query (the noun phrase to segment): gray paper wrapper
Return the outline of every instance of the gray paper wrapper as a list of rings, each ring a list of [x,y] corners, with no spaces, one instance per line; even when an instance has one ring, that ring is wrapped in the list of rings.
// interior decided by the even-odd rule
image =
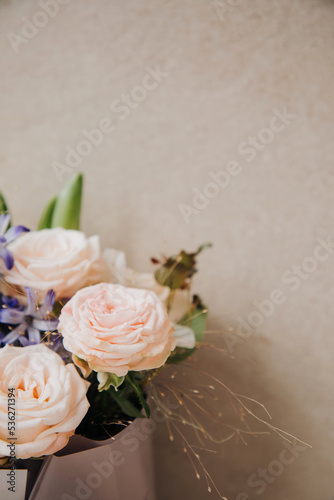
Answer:
[[[56,455],[49,456],[46,460],[38,477],[31,494],[28,500],[155,500],[153,466],[151,442],[152,429],[149,419],[137,419],[113,438],[106,441],[94,441],[78,436],[73,436],[67,446]]]

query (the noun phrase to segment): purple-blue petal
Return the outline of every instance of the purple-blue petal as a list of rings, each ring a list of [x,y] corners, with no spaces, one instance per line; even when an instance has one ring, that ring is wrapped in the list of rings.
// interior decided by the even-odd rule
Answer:
[[[37,304],[36,299],[34,293],[30,287],[25,287],[25,289],[27,296],[27,305],[25,313],[26,316],[34,316],[36,312],[37,308]]]
[[[19,302],[17,298],[9,296],[2,296],[2,304],[9,308],[17,308],[22,311],[24,310],[24,306],[19,304]]]
[[[4,236],[5,236],[7,243],[8,244],[15,240],[22,232],[29,232],[30,230],[24,226],[20,225],[16,225],[18,226],[13,226],[6,232]]]
[[[10,222],[10,218],[11,218],[9,214],[1,214],[0,217],[0,235],[4,235]]]
[[[18,339],[23,347],[25,347],[29,345],[30,343],[27,337],[20,335],[20,337]]]
[[[14,264],[14,260],[13,256],[10,251],[6,248],[2,247],[0,247],[0,259],[2,259],[3,260],[5,265],[8,270],[12,269],[12,268]]]
[[[28,333],[29,343],[34,344],[36,344],[40,342],[41,340],[41,336],[39,330],[31,326],[28,326],[27,331]]]
[[[0,310],[0,323],[12,325],[16,325],[21,323],[24,319],[25,314],[24,311],[20,311],[16,309],[11,309],[6,307],[2,307]]]
[[[44,300],[39,309],[40,313],[41,316],[44,317],[48,315],[52,310],[55,300],[55,293],[52,289],[47,292],[47,293]]]
[[[21,324],[20,324],[4,337],[2,341],[5,344],[10,344],[16,341],[22,334],[26,329],[27,328],[27,324],[25,322]]]
[[[44,332],[48,331],[52,332],[52,331],[56,330],[59,322],[57,319],[45,319],[47,320],[41,319],[34,319],[32,323],[33,326],[39,330]]]

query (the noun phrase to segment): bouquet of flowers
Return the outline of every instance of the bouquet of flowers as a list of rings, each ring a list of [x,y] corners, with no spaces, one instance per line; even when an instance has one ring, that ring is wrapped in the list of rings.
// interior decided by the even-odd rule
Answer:
[[[198,295],[191,295],[191,280],[196,271],[196,258],[208,245],[204,245],[192,254],[184,251],[168,258],[152,259],[156,269],[154,273],[138,273],[127,266],[124,252],[112,249],[101,250],[98,236],[86,236],[80,229],[80,215],[82,192],[82,175],[75,175],[65,186],[57,197],[51,200],[41,218],[37,230],[29,231],[26,227],[11,225],[11,217],[4,198],[0,194],[0,266],[1,282],[0,305],[0,459],[3,468],[15,469],[17,461],[53,455],[64,448],[74,434],[96,441],[116,439],[117,433],[132,421],[150,416],[150,409],[147,399],[147,384],[166,363],[179,363],[193,354],[204,335],[207,309]]]

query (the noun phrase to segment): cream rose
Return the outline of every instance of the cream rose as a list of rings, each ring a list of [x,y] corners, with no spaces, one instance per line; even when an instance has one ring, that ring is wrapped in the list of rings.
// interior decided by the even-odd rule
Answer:
[[[15,434],[15,454],[17,458],[26,458],[52,454],[64,447],[88,410],[89,404],[86,397],[86,392],[89,384],[81,378],[72,364],[65,365],[60,356],[43,345],[39,344],[34,346],[19,347],[6,346],[0,350],[0,456],[9,456],[8,438],[10,438],[8,429],[13,427],[9,425],[8,403],[11,393],[9,389],[15,388]]]
[[[64,337],[63,342],[66,349],[87,362],[90,368],[98,372],[106,372],[113,373],[120,377],[124,376],[130,371],[136,371],[157,368],[163,365],[175,346],[174,329],[163,304],[154,292],[142,289],[128,288],[118,284],[102,283],[78,291],[67,304],[63,307],[58,328]]]
[[[57,298],[71,297],[75,292],[84,286],[106,279],[106,266],[101,253],[98,236],[87,237],[84,233],[74,230],[67,230],[59,228],[28,232],[7,246],[14,256],[15,266],[9,271],[3,270],[7,282],[22,287],[28,286],[39,292],[44,292],[50,289],[54,290]]]

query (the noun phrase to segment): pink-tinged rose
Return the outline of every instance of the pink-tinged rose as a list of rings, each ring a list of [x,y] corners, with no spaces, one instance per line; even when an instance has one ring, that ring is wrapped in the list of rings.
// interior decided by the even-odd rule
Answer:
[[[34,231],[24,234],[8,246],[14,257],[14,267],[9,271],[3,270],[6,282],[21,287],[28,286],[38,292],[45,292],[51,288],[56,292],[56,299],[70,297],[78,290],[83,287],[106,279],[107,269],[100,248],[98,236],[87,237],[84,233],[74,230],[67,230],[60,228],[53,228],[39,231]]]
[[[8,446],[9,429],[14,427],[15,446],[15,454],[17,458],[27,458],[53,454],[65,446],[86,413],[89,407],[86,395],[89,384],[80,377],[73,364],[65,365],[60,356],[42,344],[23,347],[6,346],[0,350],[0,456],[10,456],[10,450]],[[15,403],[11,405],[15,410],[15,427],[8,423],[14,421],[9,419],[8,407],[9,403],[13,403],[9,389],[15,389]]]
[[[154,292],[142,289],[128,288],[118,284],[102,283],[79,290],[63,308],[60,317],[59,330],[64,337],[63,342],[66,349],[87,362],[90,368],[95,371],[113,373],[120,377],[124,376],[130,371],[138,371],[157,368],[163,365],[175,346],[174,327],[168,316],[164,305]]]

